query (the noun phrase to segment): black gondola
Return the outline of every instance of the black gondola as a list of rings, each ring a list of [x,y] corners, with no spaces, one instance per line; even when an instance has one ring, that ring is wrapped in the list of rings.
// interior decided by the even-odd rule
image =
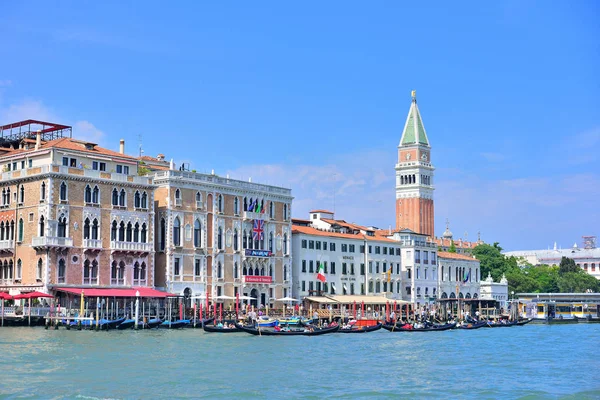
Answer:
[[[369,326],[353,327],[349,329],[345,329],[341,328],[336,332],[343,333],[364,333],[376,331],[381,329],[382,327],[382,323],[378,323],[377,325]]]
[[[158,319],[151,319],[146,322],[143,328],[146,329],[152,329],[157,328],[161,325],[163,321],[157,318]]]
[[[101,329],[105,330],[114,329],[116,328],[126,320],[126,318],[121,318],[119,319],[106,321],[101,327]]]
[[[166,321],[162,322],[159,326],[160,328],[171,329],[176,329],[183,328],[189,325],[191,321],[187,320],[177,320],[177,321],[170,322],[172,321]]]
[[[284,330],[277,331],[272,328],[262,328],[258,329],[253,327],[247,327],[239,324],[235,324],[237,328],[247,333],[258,336],[314,336],[326,334],[336,332],[339,330],[339,324],[332,327],[322,328],[314,328],[312,331],[310,330]]]
[[[389,331],[394,332],[420,332],[439,331],[443,331],[453,329],[456,327],[456,323],[446,323],[448,324],[430,326],[422,328],[405,328],[404,325],[400,326],[396,325],[397,326],[391,325],[383,325],[383,328]]]
[[[117,329],[120,330],[131,329],[135,324],[135,320],[131,319],[127,319],[117,326]]]
[[[216,333],[229,333],[242,332],[242,330],[237,327],[238,326],[231,328],[227,327],[227,328],[215,326],[216,325],[209,325],[207,324],[203,326],[203,328],[205,332]]]
[[[213,316],[212,318],[208,318],[200,320],[197,320],[195,324],[191,324],[190,327],[197,328],[203,328],[204,325],[211,324],[214,320],[215,319]]]
[[[478,329],[487,326],[487,321],[479,321],[481,322],[469,323],[458,326],[459,329],[471,330],[472,329]]]
[[[525,325],[533,321],[533,318],[530,318],[528,319],[521,320],[517,322],[516,323],[515,325],[520,326]]]
[[[493,323],[488,321],[487,324],[488,327],[492,328],[505,327],[509,327],[517,325],[518,323],[519,322],[515,321],[504,323],[496,323],[498,322]]]

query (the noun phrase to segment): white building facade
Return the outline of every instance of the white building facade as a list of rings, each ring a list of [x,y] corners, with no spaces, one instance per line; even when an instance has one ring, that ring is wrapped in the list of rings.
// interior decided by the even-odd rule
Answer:
[[[487,300],[495,300],[499,302],[501,307],[506,310],[508,306],[509,297],[508,292],[508,283],[506,277],[503,275],[500,282],[494,282],[492,277],[488,273],[488,277],[480,282],[480,298]]]
[[[401,249],[398,242],[389,238],[375,234],[375,230],[333,219],[333,213],[325,210],[316,210],[310,212],[311,220],[294,220],[292,227],[292,272],[294,279],[292,294],[299,299],[312,295],[379,295],[398,300],[402,300],[401,265]],[[323,264],[326,282],[320,282],[317,278],[318,267]]]
[[[475,299],[480,297],[480,261],[471,256],[462,254],[445,252],[438,252],[438,290],[440,299],[454,298],[469,299]]]
[[[595,247],[595,236],[588,246],[580,247],[575,243],[573,247],[564,249],[557,248],[556,242],[553,249],[543,250],[534,250],[512,251],[502,253],[507,256],[512,256],[523,259],[524,261],[533,265],[539,265],[543,264],[550,265],[559,265],[562,257],[572,258],[576,264],[586,272],[600,280],[600,248]]]

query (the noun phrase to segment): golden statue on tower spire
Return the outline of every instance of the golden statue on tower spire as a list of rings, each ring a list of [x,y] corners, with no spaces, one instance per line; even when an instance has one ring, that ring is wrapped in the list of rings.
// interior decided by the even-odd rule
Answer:
[[[411,93],[412,99],[415,103],[416,101],[416,90],[412,90]]]

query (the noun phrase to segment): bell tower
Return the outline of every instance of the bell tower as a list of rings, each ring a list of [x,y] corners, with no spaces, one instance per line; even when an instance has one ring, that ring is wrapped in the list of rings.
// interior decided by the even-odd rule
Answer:
[[[398,162],[395,167],[396,173],[396,229],[408,228],[418,233],[434,236],[434,229],[433,176],[434,168],[431,162],[431,149],[417,104],[416,91],[413,90],[411,104],[398,148]]]

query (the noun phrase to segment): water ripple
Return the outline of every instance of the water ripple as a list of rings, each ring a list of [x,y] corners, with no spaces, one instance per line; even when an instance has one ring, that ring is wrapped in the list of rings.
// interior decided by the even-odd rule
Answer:
[[[528,325],[524,327],[424,333],[391,333],[384,331],[361,335],[330,335],[318,337],[255,337],[244,334],[207,334],[198,330],[171,330],[101,332],[8,328],[0,329],[0,398],[108,399],[165,398],[259,398],[279,396],[304,399],[341,398],[395,399],[401,397],[417,398],[538,399],[600,399],[600,385],[597,378],[598,357],[597,344],[600,337],[600,323],[556,326]]]

